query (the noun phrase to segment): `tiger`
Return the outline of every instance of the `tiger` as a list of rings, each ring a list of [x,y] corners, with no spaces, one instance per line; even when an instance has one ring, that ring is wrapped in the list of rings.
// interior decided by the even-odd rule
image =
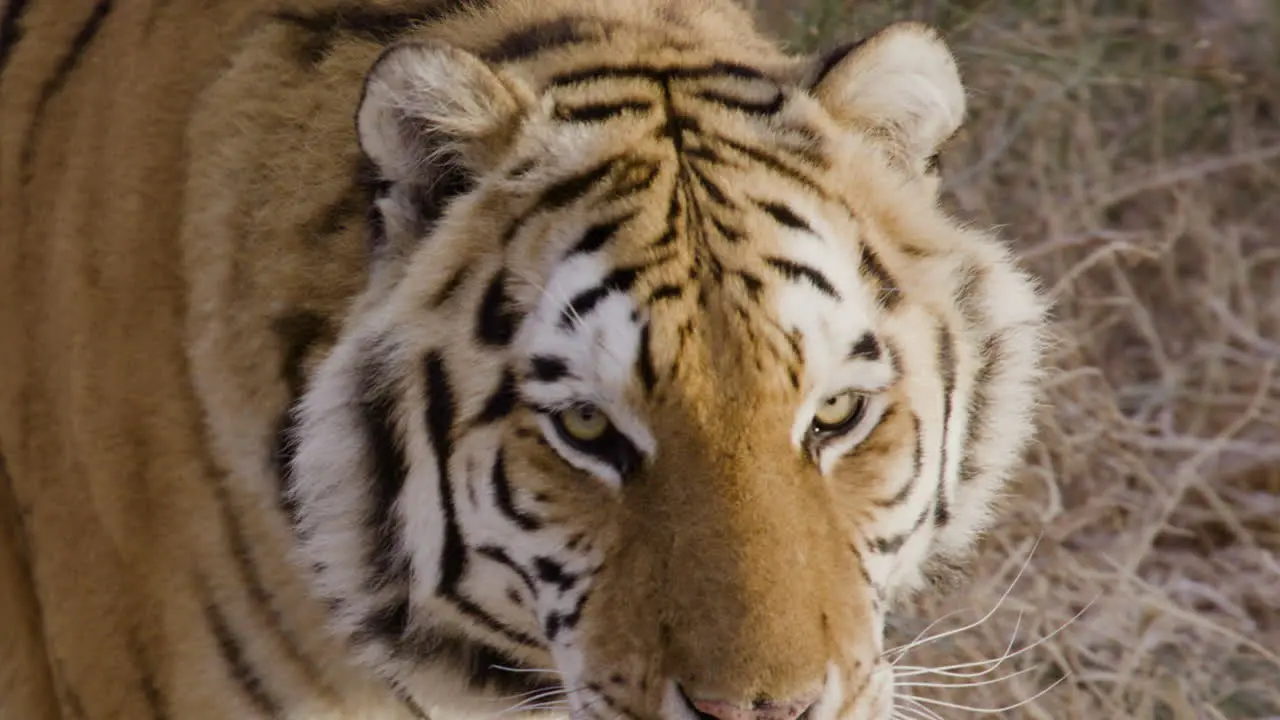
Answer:
[[[1004,238],[948,212],[937,158],[964,124],[967,94],[951,47],[936,28],[906,19],[822,52],[791,51],[731,0],[9,0],[0,11],[0,332],[0,719],[471,718],[542,714],[579,720],[888,720],[903,697],[886,644],[886,618],[922,591],[960,581],[978,540],[995,520],[1035,429],[1048,315],[1047,296]]]

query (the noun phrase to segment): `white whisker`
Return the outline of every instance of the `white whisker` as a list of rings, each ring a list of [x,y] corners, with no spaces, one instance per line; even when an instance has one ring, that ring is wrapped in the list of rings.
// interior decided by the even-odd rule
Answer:
[[[554,689],[545,689],[527,692],[515,695],[502,696],[498,699],[506,700],[513,699],[521,699],[526,702],[533,701],[548,697],[565,694],[563,688],[556,688]]]
[[[898,656],[890,663],[896,665],[911,649],[926,644],[970,630],[980,626],[989,620],[1000,608],[1020,579],[1027,568],[1040,542],[1040,537],[1037,537],[1017,574],[991,609],[980,619],[968,625],[921,639],[916,639],[905,645],[885,652],[887,653],[898,651]]]
[[[931,698],[913,697],[914,701],[948,708],[962,710],[979,714],[1002,714],[1032,702],[1054,689],[1069,676],[1065,675],[1047,687],[1030,697],[1011,705],[999,708],[983,708],[967,706]]]
[[[977,677],[988,673],[995,669],[1006,660],[1019,656],[1043,644],[1057,635],[1081,617],[1097,600],[1101,596],[1096,596],[1077,613],[1053,631],[1031,644],[1011,653],[1007,653],[999,658],[963,663],[937,668],[921,668],[905,672],[895,672],[895,678],[931,674],[946,675],[950,672],[960,669],[983,666],[994,663],[989,669],[974,673],[951,673],[951,677]]]
[[[941,668],[935,669],[924,667],[908,666],[900,668],[896,666],[894,674],[895,679],[930,673],[953,677],[978,677],[995,670],[1008,658],[1016,642],[1017,634],[1022,622],[1023,614],[1020,610],[1016,621],[1014,629],[1011,633],[1009,641],[999,658],[980,661],[981,664],[996,663],[986,670],[972,673],[947,672],[955,668]]]
[[[525,712],[539,709],[562,708],[566,708],[570,706],[567,700],[560,699],[543,702],[535,702],[527,701],[516,704],[499,711],[495,713],[495,717],[500,717],[516,713]]]
[[[902,709],[911,710],[927,720],[942,720],[941,715],[930,708],[920,703],[916,697],[909,695],[905,695],[899,698],[911,704]]]
[[[938,682],[918,682],[896,683],[895,687],[961,688],[976,687],[1000,683],[1036,670],[1040,666],[1032,666],[1000,677],[978,681],[956,683]]]
[[[560,676],[561,672],[555,669],[547,668],[517,668],[494,664],[491,664],[488,668],[502,670],[507,672],[520,673],[550,674]]]

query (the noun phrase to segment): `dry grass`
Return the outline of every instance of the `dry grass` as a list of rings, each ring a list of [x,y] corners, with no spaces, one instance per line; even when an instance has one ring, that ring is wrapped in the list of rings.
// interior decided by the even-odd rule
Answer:
[[[1280,718],[1280,212],[1280,3],[1275,0],[1025,0],[911,1],[759,0],[761,15],[798,45],[813,47],[859,36],[893,18],[921,18],[942,26],[957,50],[971,92],[972,121],[945,157],[949,205],[981,223],[1000,226],[1055,298],[1058,340],[1040,438],[1004,520],[985,545],[973,581],[960,593],[902,615],[897,634],[909,639],[929,619],[957,609],[971,622],[993,605],[1041,540],[1001,610],[979,627],[912,650],[903,664],[939,666],[1000,657],[1017,625],[1018,646],[1046,636],[1095,601],[1081,617],[1048,640],[979,679],[918,674],[908,681],[967,683],[1034,668],[1003,682],[960,688],[914,688],[920,695],[992,709],[1016,704],[1061,679],[1054,689],[1004,717],[1056,718]],[[968,712],[930,704],[941,717],[968,717]],[[902,718],[934,717],[912,708]]]

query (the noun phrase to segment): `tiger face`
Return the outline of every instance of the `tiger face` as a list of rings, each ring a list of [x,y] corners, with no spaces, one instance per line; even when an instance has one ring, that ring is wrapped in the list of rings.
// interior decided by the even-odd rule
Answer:
[[[816,60],[765,59],[729,47],[672,46],[662,38],[614,39],[609,53],[555,53],[498,62],[444,43],[403,43],[385,51],[370,72],[357,117],[360,145],[384,180],[375,209],[378,261],[368,290],[299,406],[291,494],[301,553],[338,629],[363,660],[421,703],[470,711],[503,709],[516,701],[497,690],[544,685],[561,693],[573,718],[883,719],[892,711],[893,681],[882,643],[885,611],[932,572],[954,564],[988,521],[988,507],[1029,433],[1042,310],[1033,285],[989,236],[959,227],[938,210],[929,159],[961,123],[965,97],[951,55],[931,30],[906,23]]]

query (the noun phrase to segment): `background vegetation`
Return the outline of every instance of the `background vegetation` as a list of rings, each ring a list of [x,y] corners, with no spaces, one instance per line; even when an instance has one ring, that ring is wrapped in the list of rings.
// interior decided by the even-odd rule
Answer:
[[[999,610],[974,629],[913,649],[901,664],[938,667],[1000,657],[1016,634],[1015,650],[1063,628],[1046,641],[979,677],[914,674],[902,682],[959,684],[1008,678],[1000,682],[956,688],[905,687],[918,696],[989,709],[1018,704],[1060,680],[1052,690],[1002,717],[1062,718],[1280,718],[1280,268],[1280,0],[756,0],[762,22],[798,48],[814,49],[862,36],[896,18],[918,18],[938,25],[952,42],[971,92],[969,126],[943,156],[948,205],[979,223],[999,227],[1053,294],[1057,326],[1052,379],[1039,438],[1005,520],[985,545],[974,579],[961,592],[901,614],[895,635],[909,641],[932,617],[963,610],[941,627],[958,627],[991,609],[1025,564],[1025,571]],[[966,711],[930,703],[903,708],[904,719],[969,717]],[[980,665],[951,671],[972,674],[992,667]]]

